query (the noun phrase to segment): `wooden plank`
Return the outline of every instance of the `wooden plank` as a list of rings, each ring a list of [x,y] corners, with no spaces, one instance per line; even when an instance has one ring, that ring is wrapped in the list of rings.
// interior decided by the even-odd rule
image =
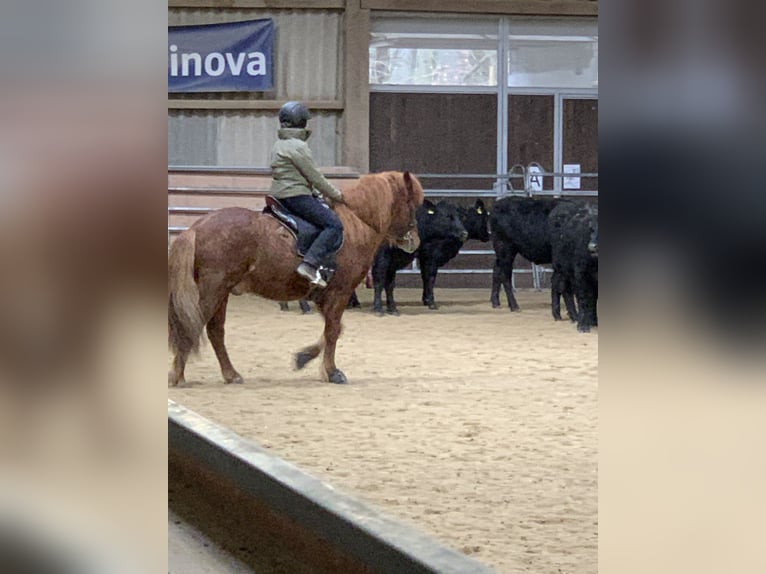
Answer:
[[[210,165],[200,166],[178,165],[168,165],[168,172],[172,174],[199,174],[232,175],[259,176],[263,175],[271,177],[271,169],[262,167],[226,166],[218,166]],[[321,173],[327,177],[355,178],[359,178],[359,172],[353,168],[348,166],[320,166],[319,169]]]
[[[212,100],[193,98],[184,99],[174,98],[168,98],[167,109],[223,110],[279,110],[285,102],[284,100],[251,100],[229,99]],[[345,106],[343,100],[314,100],[303,102],[309,109],[318,110],[325,110],[336,111],[343,110]]]
[[[168,196],[168,207],[205,207],[211,209],[218,209],[226,207],[243,207],[258,211],[262,210],[265,205],[265,201],[264,196],[247,196],[241,194],[237,196],[226,195],[216,196],[188,194],[173,194]]]
[[[187,227],[192,225],[198,219],[204,215],[202,214],[198,214],[194,215],[188,214],[183,215],[177,214],[171,214],[168,218],[168,227]]]
[[[476,13],[491,14],[524,15],[598,16],[598,0],[472,0],[468,3],[464,0],[420,0],[416,2],[409,0],[361,0],[362,9],[377,10],[438,12]]]
[[[276,9],[343,9],[345,4],[345,0],[168,0],[168,8],[185,8],[244,9],[255,8]]]

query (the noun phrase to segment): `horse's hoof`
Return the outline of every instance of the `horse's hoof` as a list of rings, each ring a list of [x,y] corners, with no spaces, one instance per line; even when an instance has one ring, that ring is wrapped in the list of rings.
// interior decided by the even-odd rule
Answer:
[[[434,303],[432,303],[428,305],[428,308],[431,310],[437,310],[438,308],[438,306]]]
[[[384,311],[382,307],[380,308],[375,307],[374,306],[373,311],[377,316],[381,317],[384,315]]]
[[[302,351],[295,354],[295,367],[299,370],[303,368],[315,357],[309,352]]]
[[[388,309],[387,312],[390,315],[395,316],[399,316],[400,314],[399,310],[395,308],[393,309]]]
[[[501,308],[501,304],[499,303],[492,303],[492,307],[493,309],[497,309]]]
[[[348,380],[344,373],[340,369],[336,369],[328,375],[329,382],[336,384],[347,384]]]
[[[518,306],[510,306],[509,309],[512,312],[520,312],[520,307]]]
[[[225,384],[244,384],[244,380],[241,375],[237,374],[233,377],[229,378],[225,378],[224,381]]]
[[[185,383],[184,378],[183,376],[179,377],[176,377],[174,373],[172,371],[168,373],[168,386],[171,387],[175,387],[179,385],[181,383]]]

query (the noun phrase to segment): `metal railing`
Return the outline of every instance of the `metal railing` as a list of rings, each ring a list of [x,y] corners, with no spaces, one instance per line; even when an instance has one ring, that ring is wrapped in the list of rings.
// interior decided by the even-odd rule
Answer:
[[[598,190],[585,190],[568,188],[556,183],[558,179],[562,184],[564,178],[597,179],[598,173],[545,172],[536,162],[525,166],[516,163],[506,174],[457,174],[417,173],[417,177],[422,180],[436,179],[443,180],[486,180],[493,183],[486,189],[451,189],[431,188],[424,185],[424,195],[429,198],[478,198],[485,197],[499,199],[510,196],[525,197],[583,197],[598,198]],[[552,274],[552,269],[532,263],[530,269],[513,269],[512,282],[515,288],[515,276],[532,274],[534,289],[541,289],[545,275]],[[449,268],[438,271],[444,274],[492,274],[492,268]],[[207,213],[211,208],[168,207],[168,214],[178,214]],[[198,192],[207,194],[224,193],[230,194],[233,190],[222,192],[207,188],[173,187],[172,192]],[[494,249],[461,249],[458,254],[464,256],[495,255]],[[554,178],[554,189],[542,189],[542,185],[532,185],[532,174],[537,178]],[[249,174],[269,174],[271,170],[264,170],[245,168],[228,168],[228,173]],[[404,274],[420,274],[416,258],[410,267],[398,272]],[[202,172],[219,172],[223,169],[210,166],[199,166],[191,170]],[[179,233],[185,230],[186,226],[168,226],[168,234]],[[359,177],[355,174],[331,174],[332,178],[341,177],[346,178]],[[246,193],[254,190],[241,190]],[[185,166],[184,171],[190,170]],[[175,171],[172,167],[168,171]]]

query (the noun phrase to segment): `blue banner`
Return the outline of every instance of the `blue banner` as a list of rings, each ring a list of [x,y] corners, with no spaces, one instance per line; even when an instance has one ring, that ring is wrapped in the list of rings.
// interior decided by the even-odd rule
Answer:
[[[273,69],[274,27],[272,18],[250,21],[220,24],[168,27],[168,92],[217,92],[240,91],[266,91],[274,88]]]

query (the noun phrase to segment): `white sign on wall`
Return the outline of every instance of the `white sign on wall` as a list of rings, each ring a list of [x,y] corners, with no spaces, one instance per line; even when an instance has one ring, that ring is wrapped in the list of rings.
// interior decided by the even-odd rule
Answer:
[[[541,175],[543,172],[540,166],[531,163],[527,168],[527,174],[526,191],[543,191],[543,176]]]
[[[580,189],[581,184],[580,181],[580,177],[565,176],[563,180],[563,189]],[[577,174],[581,173],[580,164],[563,164],[563,172],[566,174]]]

